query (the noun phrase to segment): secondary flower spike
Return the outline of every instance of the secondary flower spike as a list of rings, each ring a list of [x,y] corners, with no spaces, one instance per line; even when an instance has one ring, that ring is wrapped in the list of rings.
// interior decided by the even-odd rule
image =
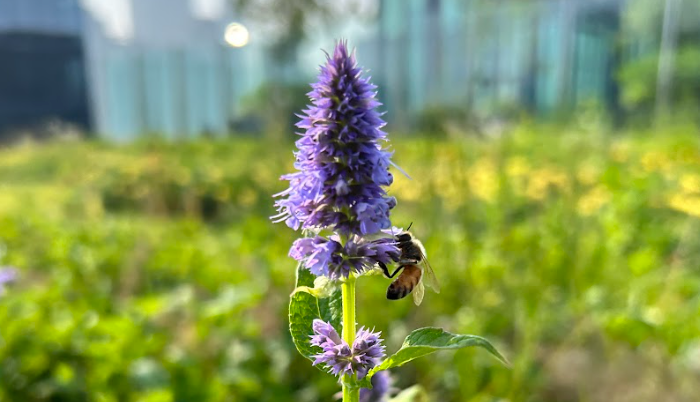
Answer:
[[[378,371],[371,379],[372,389],[362,388],[360,391],[360,402],[385,402],[387,401],[392,388],[393,380],[388,371]]]
[[[305,112],[297,126],[304,131],[296,142],[297,149],[295,167],[298,171],[281,177],[290,182],[289,188],[275,196],[284,197],[275,203],[279,214],[273,218],[295,229],[307,229],[328,228],[343,235],[356,234],[361,235],[372,234],[391,226],[389,217],[390,211],[396,204],[395,198],[388,196],[384,187],[392,184],[393,178],[389,170],[391,153],[382,147],[387,135],[381,129],[385,124],[376,108],[381,104],[376,99],[376,87],[363,77],[361,68],[357,66],[354,54],[349,53],[346,42],[342,41],[336,44],[333,54],[329,55],[308,95],[312,103]]]
[[[388,264],[399,259],[400,253],[393,239],[383,238],[371,241],[364,240],[358,236],[352,236],[342,247],[339,237],[334,235],[327,238],[320,236],[297,239],[290,250],[289,255],[298,261],[303,262],[304,266],[317,276],[325,276],[333,280],[349,277],[350,272],[361,273],[378,263]]]
[[[356,373],[359,380],[363,378],[371,368],[375,367],[384,355],[385,348],[381,343],[380,333],[374,333],[362,327],[357,333],[352,348],[342,339],[332,325],[316,318],[313,322],[314,334],[311,338],[311,344],[322,348],[323,352],[313,356],[315,360],[313,364],[325,364],[333,375],[339,376]]]

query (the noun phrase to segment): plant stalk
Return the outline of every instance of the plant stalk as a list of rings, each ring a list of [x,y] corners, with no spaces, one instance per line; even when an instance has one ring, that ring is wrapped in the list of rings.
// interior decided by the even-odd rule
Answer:
[[[355,340],[356,328],[355,305],[355,285],[356,279],[352,273],[342,285],[343,326],[342,333],[343,338],[351,348]],[[342,381],[343,391],[343,402],[359,402],[359,387],[358,387],[355,374],[344,376]]]

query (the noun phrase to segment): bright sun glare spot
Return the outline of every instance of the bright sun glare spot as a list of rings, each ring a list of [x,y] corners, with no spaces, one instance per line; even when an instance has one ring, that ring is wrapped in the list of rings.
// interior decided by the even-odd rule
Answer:
[[[226,43],[233,47],[243,47],[248,44],[249,40],[249,33],[246,27],[239,23],[232,23],[227,26],[225,30],[224,37]]]

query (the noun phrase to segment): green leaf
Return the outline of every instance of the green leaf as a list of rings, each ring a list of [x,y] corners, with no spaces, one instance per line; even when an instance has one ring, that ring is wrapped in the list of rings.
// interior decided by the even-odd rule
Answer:
[[[312,324],[313,320],[320,317],[317,299],[309,293],[301,292],[295,292],[290,296],[289,313],[290,332],[294,343],[299,353],[308,359],[313,360],[312,356],[318,352],[310,343],[310,337],[313,333]],[[313,286],[314,276],[306,269],[299,264],[296,271],[296,287],[305,286]]]
[[[343,312],[342,305],[342,293],[341,289],[337,288],[328,296],[330,297],[318,299],[318,303],[321,317],[324,321],[331,323],[338,333],[342,333],[342,316]]]
[[[402,391],[394,397],[388,402],[429,402],[428,396],[423,388],[419,385],[414,385]]]
[[[371,377],[377,372],[400,366],[412,360],[440,350],[455,349],[459,349],[467,347],[479,347],[486,350],[506,365],[508,364],[507,360],[500,354],[492,344],[485,339],[481,337],[473,335],[463,335],[453,334],[440,328],[430,327],[415,330],[406,338],[401,348],[393,355],[384,360],[380,365],[373,368],[360,382],[360,386],[364,388],[371,388]]]

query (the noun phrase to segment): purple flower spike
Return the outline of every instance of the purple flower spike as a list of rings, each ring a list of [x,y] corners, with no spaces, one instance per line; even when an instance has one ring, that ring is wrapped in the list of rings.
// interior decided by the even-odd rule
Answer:
[[[391,153],[381,146],[386,139],[386,133],[380,130],[385,124],[376,108],[381,104],[375,99],[376,87],[366,78],[362,78],[362,70],[357,65],[354,54],[349,53],[346,42],[338,42],[332,56],[328,55],[326,64],[322,66],[318,79],[308,94],[312,102],[296,126],[305,131],[296,143],[297,147],[295,167],[298,171],[281,177],[291,183],[288,189],[275,196],[284,197],[275,203],[279,214],[272,218],[295,229],[329,228],[344,235],[353,234],[363,235],[372,234],[391,226],[389,215],[396,202],[394,198],[388,196],[384,188],[392,183],[393,178],[389,171]]]
[[[372,389],[362,388],[360,391],[360,402],[386,402],[392,389],[393,383],[393,379],[388,371],[379,371],[371,377]]]
[[[313,356],[315,360],[313,365],[322,364],[326,365],[330,373],[336,376],[357,373],[358,379],[363,378],[371,368],[375,367],[384,355],[385,348],[381,343],[380,333],[375,333],[363,328],[358,331],[352,348],[340,337],[332,325],[316,318],[313,322],[314,334],[311,338],[311,345],[322,347],[322,353]]]

